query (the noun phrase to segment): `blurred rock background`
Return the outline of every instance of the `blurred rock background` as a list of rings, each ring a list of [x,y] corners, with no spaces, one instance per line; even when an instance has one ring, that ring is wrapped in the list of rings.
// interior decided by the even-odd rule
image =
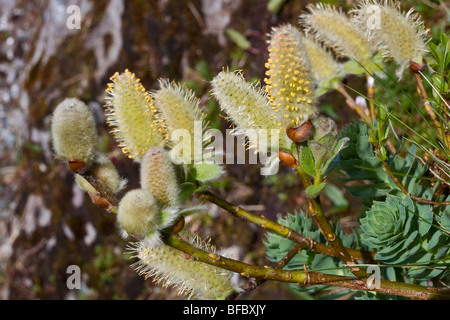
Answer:
[[[106,86],[112,73],[128,68],[139,77],[147,90],[156,89],[159,77],[183,82],[196,92],[213,126],[224,130],[230,126],[222,117],[215,102],[209,99],[209,80],[224,67],[242,68],[247,79],[264,79],[267,34],[273,26],[288,22],[297,25],[298,15],[310,1],[212,0],[170,0],[130,1],[50,0],[46,1],[0,0],[0,299],[180,299],[174,290],[164,290],[141,277],[129,266],[132,261],[125,253],[126,242],[118,234],[114,217],[94,206],[87,195],[80,191],[66,165],[53,158],[49,131],[52,111],[66,97],[77,97],[87,103],[95,113],[101,138],[101,147],[113,160],[121,174],[129,179],[129,189],[138,185],[138,167],[122,155],[104,122],[103,107]],[[302,205],[304,200],[299,190],[299,183],[282,169],[279,176],[263,179],[257,166],[231,165],[227,167],[229,175],[215,185],[215,191],[231,202],[248,205],[248,209],[275,219],[277,214]],[[209,211],[188,219],[189,231],[212,237],[218,248],[230,248],[238,259],[262,265],[266,263],[261,241],[264,236],[261,230],[233,218],[212,205]],[[267,283],[245,297],[264,299],[291,299],[291,294],[278,284]],[[82,290],[68,290],[66,283],[69,265],[80,266],[82,278]],[[69,29],[66,23],[71,13],[66,11],[71,4],[81,9],[81,29]],[[345,218],[350,229],[354,222],[350,208],[339,217]],[[355,116],[347,111],[339,114],[345,123]],[[327,1],[347,6],[352,1]],[[283,5],[278,9],[267,6],[278,2]],[[334,104],[344,103],[335,97]]]

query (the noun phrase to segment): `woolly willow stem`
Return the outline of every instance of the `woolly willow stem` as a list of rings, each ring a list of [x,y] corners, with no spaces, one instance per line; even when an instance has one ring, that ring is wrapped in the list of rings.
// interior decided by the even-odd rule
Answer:
[[[263,216],[258,216],[231,204],[218,196],[208,191],[204,191],[201,195],[203,199],[215,204],[230,213],[234,216],[246,221],[253,223],[265,229],[276,233],[301,245],[301,249],[309,250],[330,256],[338,257],[335,251],[332,247],[319,243],[310,238],[302,236],[293,230],[270,220]],[[363,260],[370,262],[374,262],[375,252],[355,250],[356,249],[346,248],[354,259]]]
[[[277,268],[269,267],[261,267],[252,265],[218,255],[209,253],[197,248],[173,235],[169,235],[164,240],[166,244],[185,253],[194,259],[217,267],[241,274],[243,277],[294,283],[306,285],[328,285],[344,287],[352,289],[373,291],[393,295],[397,295],[417,299],[450,299],[450,290],[425,287],[417,285],[384,280],[380,280],[380,284],[379,288],[369,288],[367,283],[356,278],[337,275],[326,274],[317,272],[295,270],[289,271]]]

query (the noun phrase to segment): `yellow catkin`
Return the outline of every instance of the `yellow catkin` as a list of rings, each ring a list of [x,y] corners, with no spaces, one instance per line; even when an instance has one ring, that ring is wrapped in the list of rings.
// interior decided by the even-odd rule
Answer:
[[[266,85],[265,88],[274,114],[279,114],[279,123],[283,128],[299,126],[304,122],[313,117],[317,114],[317,102],[315,96],[315,84],[310,61],[302,41],[302,35],[299,30],[291,25],[285,25],[273,29],[271,34],[269,48],[269,58],[266,64],[267,71],[265,81]]]
[[[155,145],[160,146],[164,144],[164,130],[163,120],[157,113],[150,96],[135,74],[126,69],[123,73],[116,73],[110,78],[112,82],[108,84],[105,108],[105,113],[107,118],[107,122],[112,128],[112,132],[126,156],[139,162],[148,147]]]

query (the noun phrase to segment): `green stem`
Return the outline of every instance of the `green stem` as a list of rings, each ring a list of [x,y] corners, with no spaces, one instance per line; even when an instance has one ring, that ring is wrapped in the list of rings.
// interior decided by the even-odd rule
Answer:
[[[291,271],[266,266],[262,267],[252,265],[228,258],[215,254],[209,253],[190,244],[173,235],[169,235],[163,239],[166,244],[185,253],[192,258],[205,263],[240,274],[244,277],[294,283],[306,285],[328,285],[344,287],[357,290],[373,291],[393,295],[397,295],[417,299],[450,299],[450,290],[425,287],[417,285],[384,280],[380,280],[380,287],[369,288],[367,283],[356,278],[338,275],[333,275],[310,271],[291,270]]]
[[[336,256],[340,259],[347,265],[351,265],[356,264],[353,257],[343,245],[339,237],[335,233],[333,228],[327,219],[323,211],[320,201],[319,197],[315,198],[310,198],[309,200],[310,204],[309,209],[311,215],[313,219],[318,225],[321,232],[335,252]],[[304,172],[300,166],[299,166],[297,170],[298,173],[303,182],[305,190],[311,185],[311,181],[308,175]],[[361,279],[365,278],[367,276],[365,270],[358,268],[350,268],[350,271],[356,276]]]
[[[232,215],[241,219],[255,224],[265,229],[276,233],[301,245],[301,249],[309,250],[330,256],[338,257],[337,255],[332,247],[326,245],[318,242],[308,237],[304,237],[293,230],[287,227],[272,221],[263,216],[258,216],[231,204],[225,200],[208,191],[204,191],[201,195],[203,199],[215,204],[232,214]],[[369,262],[374,262],[375,252],[357,250],[348,248],[347,250],[354,259],[363,260]]]

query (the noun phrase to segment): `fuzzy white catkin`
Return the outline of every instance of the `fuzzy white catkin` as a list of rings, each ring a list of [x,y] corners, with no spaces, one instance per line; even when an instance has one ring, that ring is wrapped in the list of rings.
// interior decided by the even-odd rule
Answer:
[[[282,119],[271,108],[269,101],[265,92],[255,84],[247,82],[240,71],[233,72],[225,70],[214,77],[211,83],[213,96],[218,100],[220,108],[226,113],[228,118],[235,126],[234,132],[238,134],[242,133],[249,138],[249,148],[254,148],[265,151],[265,149],[271,145],[272,129],[279,133],[279,141],[275,141],[276,145],[282,145],[287,143],[287,138],[284,132],[280,132],[280,127],[278,123]],[[258,130],[267,130],[267,141],[262,142],[262,138],[258,140],[257,134]]]
[[[371,60],[374,50],[374,48],[366,38],[363,31],[352,22],[349,16],[332,6],[320,3],[318,4],[311,4],[307,7],[309,12],[304,13],[300,17],[300,24],[305,28],[305,33],[310,34],[318,41],[323,43],[334,50],[336,54],[348,57],[355,60],[366,68],[369,72],[378,70]]]
[[[418,14],[415,14],[413,8],[404,14],[400,10],[400,2],[388,0],[390,1],[365,0],[358,3],[356,9],[352,10],[353,17],[353,21],[359,28],[365,32],[366,36],[378,49],[382,51],[385,57],[393,58],[398,65],[397,75],[400,79],[405,68],[409,65],[410,60],[422,65],[424,55],[427,51],[427,33],[421,20]]]
[[[184,256],[182,252],[163,243],[155,245],[144,238],[143,240],[131,245],[129,249],[139,260],[131,266],[139,273],[147,278],[151,277],[155,283],[159,284],[163,287],[172,287],[176,288],[179,294],[199,299],[223,299],[236,291],[242,290],[232,284],[231,279],[232,273],[228,271],[193,259],[189,259]],[[213,252],[213,248],[208,245],[203,244],[202,249],[208,251]]]
[[[160,208],[175,208],[179,206],[179,189],[174,165],[167,151],[158,147],[150,147],[145,154],[142,160],[141,164],[140,179],[141,187],[146,190],[154,196],[156,202]]]
[[[303,43],[311,62],[311,66],[313,75],[319,88],[330,88],[332,80],[336,79],[340,79],[345,76],[345,72],[342,64],[338,63],[330,51],[324,48],[323,46],[310,36],[307,35],[303,37]]]
[[[95,121],[94,117],[86,104],[78,99],[74,98],[67,98],[56,107],[53,115],[51,128],[54,151],[57,158],[68,161],[79,161],[84,162],[88,167],[92,162],[96,153],[98,145],[98,138]]]
[[[159,209],[154,198],[151,193],[143,189],[133,189],[135,190],[128,191],[120,201],[117,212],[117,221],[121,229],[122,229],[129,234],[136,236],[146,236],[150,233],[157,233],[160,222],[160,216]]]

